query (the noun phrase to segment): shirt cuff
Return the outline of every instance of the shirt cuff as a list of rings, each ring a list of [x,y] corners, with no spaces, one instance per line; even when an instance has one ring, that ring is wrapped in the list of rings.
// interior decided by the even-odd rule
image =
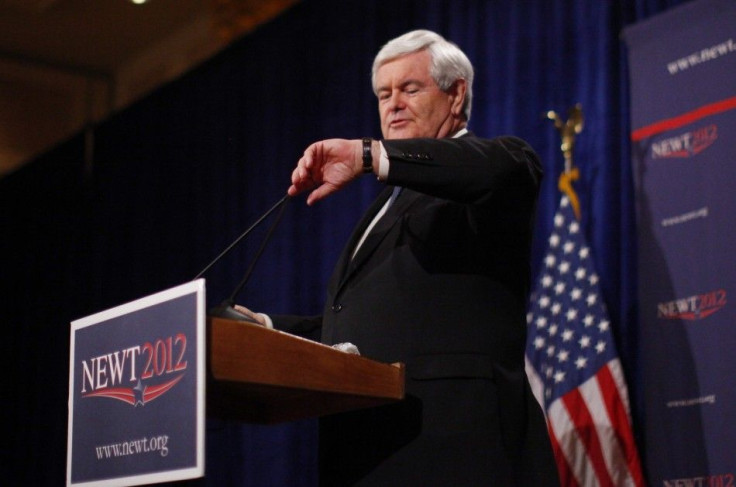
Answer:
[[[388,176],[390,165],[388,155],[385,149],[383,144],[379,140],[380,152],[378,172],[378,177],[377,175],[379,181],[385,181]]]
[[[268,315],[261,313],[256,313],[265,320],[266,328],[270,329],[274,329],[273,323],[271,319]]]

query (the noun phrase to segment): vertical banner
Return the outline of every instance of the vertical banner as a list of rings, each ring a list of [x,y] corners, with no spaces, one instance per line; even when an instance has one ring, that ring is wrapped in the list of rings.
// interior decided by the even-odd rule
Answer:
[[[633,159],[637,199],[639,266],[639,314],[645,409],[645,443],[644,461],[651,486],[699,485],[718,486],[736,485],[736,423],[732,419],[736,406],[736,266],[736,223],[736,3],[732,0],[703,0],[689,3],[626,29],[624,35],[629,51]]]
[[[73,322],[71,330],[67,486],[127,486],[200,477],[204,475],[205,321],[204,280],[197,280]]]

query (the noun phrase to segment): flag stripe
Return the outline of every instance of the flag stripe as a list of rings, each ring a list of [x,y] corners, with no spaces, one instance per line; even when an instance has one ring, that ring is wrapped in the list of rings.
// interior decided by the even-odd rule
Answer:
[[[550,428],[553,432],[559,450],[558,461],[558,468],[560,472],[568,468],[576,484],[586,486],[599,484],[594,470],[590,466],[591,462],[585,447],[579,436],[574,423],[561,399],[557,399],[548,409]],[[570,485],[561,476],[561,485],[566,486]]]
[[[627,420],[630,421],[630,414],[628,393],[620,360],[616,359],[608,362],[608,368],[611,375],[611,380],[613,380],[617,389],[620,401],[623,405]]]
[[[564,405],[573,418],[576,430],[581,441],[585,447],[600,485],[609,486],[613,486],[613,482],[608,472],[604,458],[602,448],[601,441],[595,428],[595,423],[591,414],[579,389],[574,389],[562,398]]]
[[[607,400],[617,400],[616,387],[612,381],[600,380],[604,377],[610,377],[607,365],[600,369],[594,380],[589,380],[579,388],[590,411],[599,411],[594,423],[597,434],[601,441],[601,451],[613,484],[618,486],[633,485],[633,480],[628,470],[625,454],[622,450],[623,443],[619,440],[619,435],[615,426],[614,416],[610,416],[610,405]]]
[[[625,398],[621,398],[621,392],[610,368],[620,365],[616,359],[616,364],[611,364],[600,371],[598,375],[598,380],[601,385],[601,389],[604,394],[604,404],[613,423],[621,424],[629,421],[628,410],[626,406]],[[622,458],[620,458],[620,462],[625,463],[625,470],[621,464],[616,467],[622,472],[626,472],[628,485],[644,486],[644,482],[641,472],[641,468],[636,450],[633,434],[629,428],[614,430],[618,444],[623,446]],[[629,452],[628,456],[625,452]],[[620,373],[620,366],[618,370]]]
[[[580,485],[577,481],[563,452],[560,445],[557,440],[558,435],[555,433],[552,422],[548,422],[548,429],[551,443],[558,468],[559,479],[562,486],[571,487],[579,487]]]

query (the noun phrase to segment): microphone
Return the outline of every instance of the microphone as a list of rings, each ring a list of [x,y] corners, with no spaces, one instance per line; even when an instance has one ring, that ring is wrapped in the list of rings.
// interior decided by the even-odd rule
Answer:
[[[255,256],[244,276],[228,298],[224,300],[221,304],[209,310],[208,315],[212,317],[217,317],[259,324],[248,316],[234,309],[233,305],[237,296],[248,281],[256,263],[265,249],[277,226],[280,221],[290,197],[288,193],[275,204],[214,259],[201,271],[195,276],[194,280],[198,279],[208,271],[214,264],[218,262],[226,255],[241,241],[266,219],[270,214],[280,207],[281,208],[275,220],[270,227]]]

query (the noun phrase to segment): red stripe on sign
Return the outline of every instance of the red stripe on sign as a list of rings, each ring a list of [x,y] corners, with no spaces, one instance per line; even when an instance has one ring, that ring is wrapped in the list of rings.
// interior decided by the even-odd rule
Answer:
[[[610,369],[608,365],[601,368],[597,374],[597,378],[604,400],[608,415],[614,427],[618,440],[621,445],[625,455],[628,469],[630,474],[633,479],[636,486],[644,486],[644,482],[640,464],[638,454],[629,421],[629,417]]]
[[[662,132],[680,127],[691,123],[706,117],[736,108],[736,97],[732,97],[707,105],[701,107],[673,118],[663,120],[647,126],[634,130],[631,134],[631,141],[637,141],[642,140]]]
[[[587,452],[592,464],[600,485],[606,487],[608,486],[615,487],[607,468],[604,458],[600,439],[598,435],[594,421],[585,401],[577,387],[565,395],[562,399],[569,414],[574,422],[576,430],[580,439],[585,446]]]

